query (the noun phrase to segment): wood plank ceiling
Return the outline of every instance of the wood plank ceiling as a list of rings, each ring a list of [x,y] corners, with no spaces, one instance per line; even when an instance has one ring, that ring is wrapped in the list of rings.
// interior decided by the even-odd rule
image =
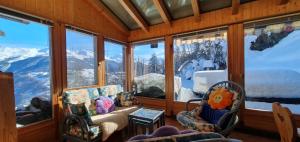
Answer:
[[[172,21],[179,19],[188,17],[192,16],[195,17],[195,21],[197,22],[201,21],[201,14],[208,12],[225,8],[231,7],[232,11],[232,15],[239,14],[239,5],[249,2],[256,1],[254,0],[87,0],[89,1],[99,8],[99,11],[103,12],[105,16],[110,17],[111,21],[120,29],[125,32],[138,29],[142,29],[143,31],[148,32],[150,26],[164,23],[168,25],[168,26],[172,26]],[[286,4],[289,0],[278,0],[278,5]]]

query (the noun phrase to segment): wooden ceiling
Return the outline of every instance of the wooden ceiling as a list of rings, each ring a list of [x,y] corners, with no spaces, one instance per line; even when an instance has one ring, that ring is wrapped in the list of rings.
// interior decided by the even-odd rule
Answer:
[[[231,7],[233,15],[238,14],[240,5],[249,2],[256,1],[254,0],[88,0],[100,11],[115,25],[122,31],[127,33],[132,30],[141,29],[146,32],[149,32],[149,27],[158,24],[164,23],[168,25],[168,26],[172,26],[172,21],[179,19],[193,16],[195,18],[195,22],[201,21],[201,14],[208,12],[225,8]],[[284,4],[288,2],[288,0],[278,0],[278,4]]]

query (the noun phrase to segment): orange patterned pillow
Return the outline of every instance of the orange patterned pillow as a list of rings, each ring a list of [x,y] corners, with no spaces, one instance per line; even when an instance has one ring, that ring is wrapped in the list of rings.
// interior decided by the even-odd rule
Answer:
[[[208,103],[211,107],[213,109],[224,109],[232,104],[232,99],[234,94],[228,90],[224,88],[221,88],[217,89],[212,92],[211,93],[209,97]]]

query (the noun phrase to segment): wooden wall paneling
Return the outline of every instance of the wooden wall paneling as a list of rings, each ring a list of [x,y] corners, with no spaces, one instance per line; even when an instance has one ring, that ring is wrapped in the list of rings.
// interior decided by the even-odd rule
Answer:
[[[218,10],[201,14],[201,22],[195,24],[194,17],[189,17],[177,20],[172,21],[172,27],[168,27],[163,24],[154,25],[149,27],[149,32],[146,33],[142,30],[135,30],[130,32],[129,40],[130,42],[142,40],[169,35],[198,30],[232,24],[238,23],[265,18],[269,17],[278,16],[291,13],[300,12],[300,0],[292,0],[283,6],[278,6],[276,3],[277,0],[258,0],[244,4],[239,5],[239,11],[236,15],[232,15],[231,7]]]
[[[106,81],[106,71],[105,66],[106,68],[105,61],[105,53],[104,40],[104,36],[100,35],[98,35],[97,38],[97,43],[96,41],[97,49],[97,57],[98,73],[98,85],[100,86],[104,86]]]
[[[106,37],[110,37],[110,38],[119,40],[120,41],[127,42],[128,32],[120,30],[108,17],[103,15],[104,13],[102,12],[85,0],[42,0],[44,1],[38,0],[0,0],[0,5],[5,7],[26,13],[37,16],[54,21],[58,21],[92,31],[100,33]]]
[[[16,121],[15,106],[14,87],[13,74],[11,73],[6,73],[0,72],[0,88],[1,92],[0,97],[1,97],[0,102],[0,141],[3,142],[17,142],[18,139],[17,134]]]
[[[136,97],[138,101],[138,102],[142,104],[143,107],[158,109],[168,110],[167,109],[167,104],[165,99],[158,99],[147,97],[142,97],[138,96]]]
[[[99,11],[109,20],[120,30],[124,33],[124,34],[129,35],[129,31],[127,27],[120,21],[118,17],[113,14],[101,1],[97,0],[88,0],[88,2],[89,2]]]
[[[172,114],[176,116],[179,112],[184,111],[185,111],[185,109],[186,103],[184,102],[174,102],[172,108],[173,112],[174,113]],[[189,105],[189,110],[191,110],[200,105],[198,104],[200,103],[192,103],[190,104]]]
[[[166,101],[167,105],[166,114],[171,117],[173,109],[174,93],[174,74],[173,57],[173,40],[172,36],[166,36],[165,39],[165,87]]]

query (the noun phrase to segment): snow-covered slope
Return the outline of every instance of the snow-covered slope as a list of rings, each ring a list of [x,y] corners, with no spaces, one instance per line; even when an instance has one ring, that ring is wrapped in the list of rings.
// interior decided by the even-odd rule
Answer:
[[[270,97],[279,98],[300,98],[300,30],[291,33],[277,44],[271,48],[266,49],[262,51],[254,51],[250,50],[251,41],[253,41],[258,37],[249,35],[245,37],[245,76],[246,92],[248,97],[261,97],[272,98]]]

